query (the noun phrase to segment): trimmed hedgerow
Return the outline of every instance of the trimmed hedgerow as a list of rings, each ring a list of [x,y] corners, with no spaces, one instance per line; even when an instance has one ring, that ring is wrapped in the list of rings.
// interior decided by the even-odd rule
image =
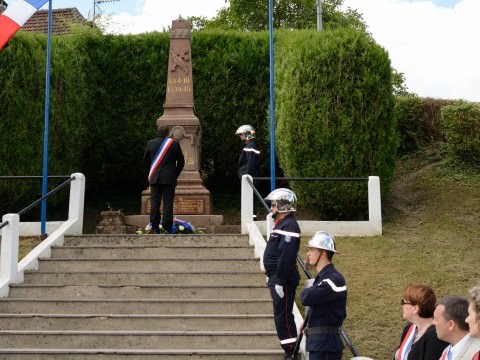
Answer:
[[[287,177],[364,178],[374,174],[380,176],[383,192],[387,191],[392,179],[397,141],[397,135],[393,113],[394,99],[392,92],[391,66],[387,53],[365,33],[347,30],[321,32],[307,31],[290,32],[279,37],[277,77],[277,129],[276,136],[279,160]],[[358,217],[359,212],[366,211],[367,185],[340,181],[317,182],[293,181],[291,185],[305,206],[316,209],[325,218],[350,219]]]
[[[136,35],[103,35],[94,29],[80,28],[72,35],[54,38],[52,49],[52,68],[49,173],[57,175],[81,171],[87,178],[87,200],[111,198],[110,202],[116,207],[122,206],[122,196],[140,199],[140,193],[146,186],[146,171],[143,167],[142,156],[146,140],[154,135],[156,121],[163,113],[167,72],[169,40],[168,33],[153,33]],[[280,166],[276,175],[282,172],[291,177],[313,176],[330,177],[335,176],[348,177],[381,175],[383,189],[388,189],[393,163],[395,137],[393,133],[391,71],[386,53],[367,36],[353,31],[337,32],[292,31],[276,33],[276,94],[278,130],[277,145]],[[269,45],[267,33],[201,31],[192,33],[193,79],[196,113],[202,125],[201,154],[201,171],[208,189],[239,191],[235,164],[242,145],[234,133],[241,124],[252,124],[257,130],[257,139],[262,149],[262,175],[268,176],[269,160]],[[42,35],[17,34],[0,54],[0,131],[4,140],[0,146],[0,175],[41,175],[44,115],[44,72],[46,37]],[[340,209],[341,215],[354,212],[364,190],[351,191],[352,184],[334,183],[316,185],[292,184],[302,198],[313,190],[315,194],[304,204],[314,206],[322,198],[322,209]],[[15,211],[25,204],[25,194],[38,199],[39,186],[27,190],[18,184],[12,194],[4,184],[0,183],[1,204],[9,204],[9,211]]]
[[[444,106],[442,109],[442,121],[447,141],[447,147],[452,157],[464,163],[480,169],[480,104],[476,103],[458,102],[457,104]]]

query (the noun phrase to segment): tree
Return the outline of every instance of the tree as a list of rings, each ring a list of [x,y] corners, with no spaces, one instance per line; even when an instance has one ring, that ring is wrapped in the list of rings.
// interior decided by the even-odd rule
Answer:
[[[268,20],[269,6],[268,0],[230,0],[230,6],[227,8],[222,8],[212,20],[199,19],[195,19],[195,25],[197,29],[207,29],[218,28],[228,30],[263,31],[268,30],[269,24]],[[274,0],[273,5],[274,16],[273,20],[275,29],[315,29],[317,25],[317,11],[316,0]],[[322,10],[323,24],[326,29],[333,29],[341,27],[352,28],[361,30],[365,30],[366,26],[360,14],[356,10],[348,9],[345,13],[339,9],[345,0],[322,0]]]

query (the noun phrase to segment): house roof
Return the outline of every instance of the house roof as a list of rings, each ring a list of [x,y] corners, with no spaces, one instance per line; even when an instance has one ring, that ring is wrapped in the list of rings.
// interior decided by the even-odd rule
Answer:
[[[52,9],[52,34],[57,35],[66,34],[70,32],[70,26],[73,24],[81,24],[87,21],[79,11],[77,8],[65,8],[61,9]],[[48,10],[39,10],[33,14],[23,26],[21,30],[25,31],[47,33],[48,29]]]

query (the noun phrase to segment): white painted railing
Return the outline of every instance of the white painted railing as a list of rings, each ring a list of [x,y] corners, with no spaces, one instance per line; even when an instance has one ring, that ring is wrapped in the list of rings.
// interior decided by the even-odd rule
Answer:
[[[67,220],[63,222],[47,222],[47,231],[52,233],[37,246],[24,258],[18,263],[19,239],[20,235],[40,235],[41,223],[20,223],[20,218],[18,214],[7,214],[2,217],[2,222],[9,223],[1,229],[0,281],[0,297],[8,296],[9,288],[9,284],[23,282],[23,275],[25,270],[33,270],[38,269],[38,258],[49,258],[51,254],[51,246],[56,245],[63,245],[64,235],[78,235],[82,234],[83,228],[84,204],[85,190],[85,178],[83,174],[79,173],[75,173],[71,175],[72,179],[70,186],[69,211]]]
[[[370,176],[368,179],[368,203],[369,221],[305,221],[299,220],[299,224],[302,232],[302,236],[311,236],[317,231],[321,230],[330,232],[335,236],[382,236],[381,198],[380,187],[380,181],[378,176]],[[251,185],[247,182],[246,178],[253,179],[248,175],[244,175],[242,179],[241,196],[241,227],[243,235],[247,233],[248,223],[254,222],[262,235],[266,235],[269,233],[268,228],[268,219],[264,221],[254,221],[253,214],[254,194]]]

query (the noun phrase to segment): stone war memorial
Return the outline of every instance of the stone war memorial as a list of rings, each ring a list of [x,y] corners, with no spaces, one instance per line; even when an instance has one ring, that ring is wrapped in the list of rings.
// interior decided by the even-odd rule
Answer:
[[[201,127],[200,121],[194,112],[191,41],[190,23],[180,17],[176,20],[173,20],[170,35],[169,57],[167,71],[166,96],[163,115],[155,121],[157,125],[167,125],[170,130],[170,135],[180,143],[185,159],[185,166],[178,180],[175,194],[174,207],[174,216],[191,223],[197,228],[202,228],[211,233],[215,227],[221,225],[224,216],[218,215],[212,215],[212,205],[210,193],[205,187],[201,178],[200,173]],[[150,212],[150,191],[147,189],[142,192],[141,199],[141,215],[125,216],[125,224],[143,227],[148,223],[148,216]]]

